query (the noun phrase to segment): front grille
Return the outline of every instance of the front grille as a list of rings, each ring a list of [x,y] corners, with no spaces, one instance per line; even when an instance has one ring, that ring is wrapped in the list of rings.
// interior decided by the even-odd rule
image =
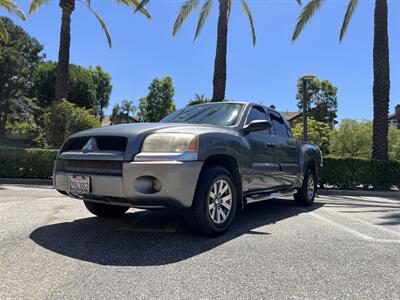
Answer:
[[[95,136],[98,148],[101,151],[119,151],[124,152],[126,148],[127,142],[127,138],[123,137],[113,136]],[[72,151],[80,151],[85,145],[91,137],[79,137],[77,138],[72,138],[67,141],[63,147],[61,152]]]
[[[79,173],[99,174],[122,175],[122,169],[123,161],[108,161],[86,160],[60,160],[60,171],[62,171],[74,173],[74,172]]]

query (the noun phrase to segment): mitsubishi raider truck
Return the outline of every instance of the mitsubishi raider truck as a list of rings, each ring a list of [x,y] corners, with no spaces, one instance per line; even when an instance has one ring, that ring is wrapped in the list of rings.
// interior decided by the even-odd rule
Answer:
[[[86,130],[72,135],[63,144],[57,156],[54,169],[54,186],[60,193],[83,200],[86,207],[93,214],[100,217],[117,217],[122,215],[131,207],[151,209],[165,208],[182,210],[189,225],[200,234],[214,236],[221,234],[229,228],[236,213],[248,204],[282,196],[293,195],[296,205],[308,206],[313,204],[318,182],[321,176],[322,159],[319,147],[293,139],[289,123],[277,112],[264,106],[252,103],[225,102],[194,105],[175,111],[157,123],[133,123]]]

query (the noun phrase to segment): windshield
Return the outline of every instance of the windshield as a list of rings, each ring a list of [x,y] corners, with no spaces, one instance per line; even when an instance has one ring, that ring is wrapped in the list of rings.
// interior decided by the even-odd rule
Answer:
[[[220,103],[218,104],[204,104],[186,107],[182,109],[175,111],[164,118],[159,122],[166,123],[180,123],[203,124],[207,124],[225,126],[231,126],[236,124],[243,106],[243,104],[233,103]]]

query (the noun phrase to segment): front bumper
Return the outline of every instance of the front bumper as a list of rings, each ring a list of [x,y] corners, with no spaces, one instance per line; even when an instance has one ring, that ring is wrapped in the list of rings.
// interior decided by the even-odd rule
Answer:
[[[175,161],[128,162],[123,163],[122,172],[122,176],[92,174],[81,172],[76,172],[72,173],[59,170],[58,165],[59,160],[56,162],[54,173],[54,186],[58,191],[68,194],[73,197],[100,202],[137,207],[151,208],[153,207],[186,208],[192,205],[194,195],[198,179],[203,163],[202,161],[189,161],[185,162]],[[69,179],[70,175],[81,175],[90,176],[91,191],[89,195],[79,196],[70,194]],[[149,188],[149,181],[155,178],[158,179],[162,185],[161,189],[157,192]]]

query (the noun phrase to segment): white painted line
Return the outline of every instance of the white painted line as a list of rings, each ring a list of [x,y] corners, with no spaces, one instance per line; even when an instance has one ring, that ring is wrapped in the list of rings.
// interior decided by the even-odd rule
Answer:
[[[331,220],[313,212],[308,213],[308,214],[331,225],[332,225],[358,237],[365,240],[372,241],[374,240],[374,238],[359,232],[348,227],[339,223],[337,223]]]
[[[359,232],[349,227],[339,223],[333,221],[320,215],[313,212],[308,213],[308,214],[327,223],[343,230],[360,238],[371,242],[384,243],[399,243],[400,245],[400,240],[390,239],[376,239],[374,238]],[[368,224],[371,225],[373,224]]]
[[[345,213],[341,213],[333,210],[329,210],[329,212],[333,212],[333,213],[338,215],[345,216],[345,217],[356,221],[366,225],[389,233],[397,236],[400,237],[400,232],[381,226],[383,225],[378,225],[370,223],[366,221],[353,216],[351,216]],[[366,212],[368,212],[367,210]]]

